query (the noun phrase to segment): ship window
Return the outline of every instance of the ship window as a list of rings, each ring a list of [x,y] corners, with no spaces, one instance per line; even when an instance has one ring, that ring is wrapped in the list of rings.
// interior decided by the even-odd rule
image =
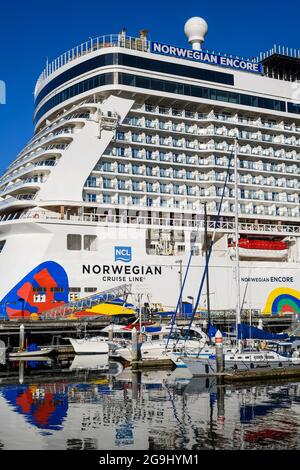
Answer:
[[[97,236],[93,235],[84,235],[84,250],[89,251],[97,251]]]
[[[60,74],[46,85],[37,96],[35,102],[36,107],[46,95],[61,85],[89,71],[109,65],[116,64],[136,68],[170,74],[202,80],[231,85],[234,85],[234,78],[233,74],[226,73],[219,71],[213,71],[191,66],[193,65],[186,66],[179,64],[172,64],[159,60],[137,57],[127,54],[107,54],[95,57],[75,66]],[[79,92],[83,92],[89,89],[89,82],[97,81],[97,77],[93,77],[92,79],[86,80],[78,84]],[[149,88],[149,79],[143,76],[144,88]]]
[[[69,287],[69,292],[77,293],[81,292],[81,288],[79,287]]]
[[[33,301],[35,303],[45,303],[46,301],[46,295],[44,294],[34,294]]]
[[[0,240],[0,254],[2,252],[6,242],[6,240],[2,240],[1,242]]]
[[[67,237],[67,249],[69,250],[80,251],[82,246],[82,244],[81,235],[77,234],[68,234]]]
[[[96,202],[96,194],[87,193],[86,196],[86,201],[89,202]]]
[[[33,287],[33,292],[46,292],[46,287]]]
[[[51,287],[50,290],[51,292],[58,293],[62,293],[64,292],[64,288],[60,287]]]
[[[185,84],[179,87],[177,82],[166,81],[154,79],[150,79],[150,84],[149,89],[153,89],[173,93],[180,94],[213,100],[220,100],[226,102],[241,104],[248,106],[257,107],[286,112],[286,102],[263,97],[232,92]],[[141,87],[140,76],[136,76],[127,74],[119,73],[119,84],[128,85],[136,87]],[[298,112],[295,108],[292,112]]]
[[[95,287],[87,287],[83,290],[87,293],[90,293],[97,292],[97,288]]]
[[[68,297],[70,302],[75,301],[79,299],[79,294],[77,293],[69,293],[69,296]]]
[[[106,194],[103,194],[103,203],[105,203],[110,204],[111,202],[111,196]]]

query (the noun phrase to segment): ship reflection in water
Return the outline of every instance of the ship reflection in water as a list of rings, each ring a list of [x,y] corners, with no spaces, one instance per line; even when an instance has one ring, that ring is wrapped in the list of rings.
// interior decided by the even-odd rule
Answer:
[[[213,379],[192,378],[187,370],[147,372],[140,374],[132,374],[130,369],[123,369],[119,363],[110,363],[104,372],[103,358],[94,358],[91,364],[90,358],[68,359],[58,364],[51,361],[12,363],[0,366],[0,449],[120,449],[189,449],[193,450],[210,449],[300,449],[300,383],[281,383],[218,387]]]

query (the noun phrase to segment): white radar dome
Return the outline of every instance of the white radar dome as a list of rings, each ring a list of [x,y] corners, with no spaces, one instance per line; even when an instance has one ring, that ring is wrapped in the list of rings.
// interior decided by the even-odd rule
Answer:
[[[185,23],[184,30],[189,42],[194,50],[201,50],[201,46],[204,41],[206,35],[208,31],[208,24],[203,18],[199,17],[192,17]]]

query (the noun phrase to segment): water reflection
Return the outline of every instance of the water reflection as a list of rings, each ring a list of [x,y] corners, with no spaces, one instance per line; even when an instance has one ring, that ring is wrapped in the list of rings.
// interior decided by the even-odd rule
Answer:
[[[299,449],[300,411],[300,383],[278,383],[271,384],[221,387],[211,378],[192,378],[187,369],[182,370],[133,373],[117,364],[110,364],[108,372],[102,372],[103,357],[96,358],[66,359],[60,365],[52,361],[10,363],[5,370],[0,367],[0,441],[3,449],[29,448],[42,449],[211,449]],[[91,366],[90,370],[84,369],[87,365]]]

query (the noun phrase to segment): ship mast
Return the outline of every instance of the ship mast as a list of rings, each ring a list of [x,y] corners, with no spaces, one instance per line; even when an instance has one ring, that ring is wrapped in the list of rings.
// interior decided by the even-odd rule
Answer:
[[[236,335],[238,347],[241,353],[242,345],[241,340],[238,340],[238,327],[241,323],[241,312],[240,289],[240,276],[239,253],[239,216],[238,193],[238,160],[237,156],[238,152],[238,139],[237,136],[234,140],[235,151],[234,152],[234,180],[235,202],[235,268],[236,290]]]

